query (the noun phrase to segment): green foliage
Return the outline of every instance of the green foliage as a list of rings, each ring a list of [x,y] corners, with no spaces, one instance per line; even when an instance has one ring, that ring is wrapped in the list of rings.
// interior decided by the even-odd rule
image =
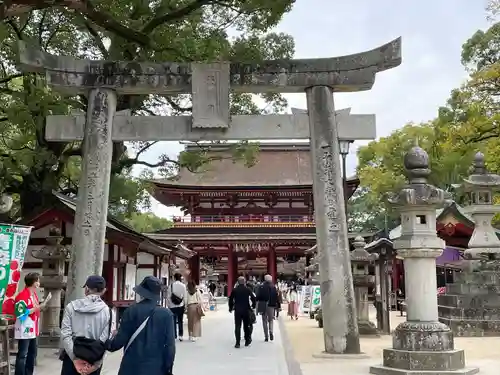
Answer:
[[[386,206],[384,201],[380,200],[366,188],[359,188],[351,198],[348,203],[347,209],[348,211],[348,229],[350,233],[371,232],[376,232],[382,230],[390,230],[399,224],[399,217],[391,208]]]
[[[169,228],[172,226],[172,222],[170,220],[158,217],[150,212],[146,212],[142,213],[134,212],[127,217],[124,222],[130,226],[136,231],[140,233],[150,233],[161,230]]]
[[[259,61],[265,59],[291,58],[294,51],[293,39],[289,35],[268,33],[292,7],[293,0],[266,1],[262,0],[159,0],[145,3],[141,0],[128,0],[97,2],[86,1],[86,7],[82,8],[71,2],[56,7],[54,1],[37,1],[37,9],[3,21],[0,26],[0,189],[14,195],[19,206],[17,212],[22,216],[48,203],[53,190],[75,194],[80,176],[81,151],[79,143],[65,144],[45,141],[45,117],[50,114],[68,114],[74,110],[86,111],[86,97],[64,97],[48,88],[43,75],[20,73],[17,68],[17,44],[20,39],[52,54],[94,59],[153,61]],[[140,158],[157,142],[139,142],[129,145],[115,144],[113,152],[112,182],[110,196],[110,212],[123,219],[150,205],[145,183],[131,177],[131,169],[135,164],[151,168],[161,175],[172,176],[181,166],[198,171],[211,160],[202,149],[192,155],[182,154],[179,160],[172,160],[165,153],[154,164]],[[118,98],[118,110],[126,109],[141,115],[190,114],[190,95],[166,96],[161,95],[139,96],[123,95]],[[248,93],[231,96],[231,113],[266,113],[283,111],[287,104],[281,95],[260,95],[266,104],[264,109],[258,108]],[[250,165],[255,157],[256,145],[242,144],[234,147],[234,158]],[[3,16],[13,11],[8,4],[0,4]],[[238,32],[235,37],[229,36],[229,30]]]
[[[445,106],[439,109],[437,118],[424,124],[409,124],[388,136],[375,141],[360,149],[358,155],[360,163],[358,169],[361,185],[364,189],[360,197],[354,198],[352,205],[358,211],[368,210],[376,213],[368,215],[354,214],[352,226],[365,226],[363,220],[365,217],[370,226],[373,219],[376,225],[380,226],[380,212],[391,212],[386,203],[387,194],[398,190],[405,182],[403,163],[403,156],[416,142],[429,153],[431,172],[429,182],[454,194],[457,201],[461,202],[460,190],[455,188],[469,172],[473,156],[478,150],[485,153],[487,165],[491,172],[500,173],[500,44],[500,23],[496,23],[487,31],[478,30],[463,46],[462,62],[470,71],[469,80],[460,88],[453,90]],[[490,5],[498,10],[500,2],[492,1]]]
[[[403,186],[406,180],[403,162],[404,154],[417,143],[429,153],[431,173],[429,177],[429,182],[444,189],[451,191],[454,184],[460,183],[462,178],[467,175],[472,157],[475,152],[475,146],[457,148],[449,141],[445,125],[438,119],[428,123],[417,125],[409,124],[395,131],[391,135],[372,142],[365,147],[361,147],[358,153],[359,162],[358,173],[362,187],[368,188],[368,203],[372,205],[386,201],[387,194],[398,190]]]

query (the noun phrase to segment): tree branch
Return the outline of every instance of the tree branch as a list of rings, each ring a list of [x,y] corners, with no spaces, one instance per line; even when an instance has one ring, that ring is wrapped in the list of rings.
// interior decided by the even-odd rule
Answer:
[[[44,10],[40,21],[38,27],[38,44],[41,48],[43,44],[43,35],[45,27],[45,20],[48,10]],[[58,28],[57,26],[56,29]]]
[[[99,50],[103,56],[104,59],[106,59],[110,56],[103,42],[101,37],[97,31],[92,25],[90,22],[88,22],[83,16],[84,20],[83,23],[89,32],[92,36]]]
[[[146,24],[142,30],[142,32],[146,34],[150,34],[155,29],[161,25],[168,22],[178,21],[204,6],[214,2],[214,0],[194,0],[193,2],[181,8],[175,10],[166,14],[158,15],[160,16],[155,17]]]
[[[159,142],[160,141],[155,141],[153,142],[149,142],[144,146],[140,149],[138,151],[136,154],[135,158],[137,161],[141,154],[148,150],[148,149]]]
[[[90,2],[90,0],[19,0],[15,3],[4,0],[3,4],[0,4],[0,21],[12,16],[16,16],[34,10],[39,10],[49,8],[56,6],[64,6],[68,8],[82,13],[97,25],[110,32],[126,40],[134,42],[142,46],[147,46],[151,43],[149,37],[143,33],[132,29],[123,25],[114,19],[111,15],[104,12],[96,10]],[[10,19],[7,23],[11,23]]]
[[[9,24],[14,31],[16,35],[19,40],[23,40],[23,36],[21,31],[15,23],[14,21],[8,19],[7,24]]]

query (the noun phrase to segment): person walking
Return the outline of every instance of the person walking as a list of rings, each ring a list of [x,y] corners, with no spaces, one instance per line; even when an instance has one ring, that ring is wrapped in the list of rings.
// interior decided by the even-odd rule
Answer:
[[[146,276],[140,284],[134,287],[134,291],[140,296],[140,301],[127,308],[123,315],[119,329],[115,337],[108,341],[106,345],[108,350],[112,352],[124,349],[118,375],[172,375],[175,356],[175,329],[172,323],[174,318],[173,314],[170,310],[159,305],[161,298],[162,282],[154,276]]]
[[[254,324],[256,323],[256,317],[255,308],[252,308],[250,311],[249,326],[250,337],[252,337]],[[249,281],[246,285],[248,289],[249,289],[255,300],[256,302],[256,296],[254,291],[255,289],[255,287],[253,283]]]
[[[61,336],[62,350],[60,356],[62,362],[61,375],[77,375],[81,374],[88,375],[99,375],[101,371],[106,347],[104,343],[109,339],[114,328],[114,319],[112,311],[100,297],[106,292],[106,283],[103,277],[98,275],[88,276],[85,286],[85,297],[68,303],[64,311],[61,327]],[[86,350],[90,346],[96,349],[96,358],[84,357]]]
[[[257,313],[262,315],[262,321],[265,339],[266,342],[270,340],[273,341],[274,339],[274,332],[273,328],[274,326],[274,322],[275,310],[278,304],[278,295],[276,287],[273,284],[271,275],[267,274],[264,278],[264,283],[259,287],[256,298],[257,302]]]
[[[39,277],[41,276],[37,273],[29,273],[24,277],[25,287],[16,297],[14,301],[14,311],[4,312],[15,316],[14,331],[14,336],[18,343],[18,350],[16,355],[15,370],[15,375],[33,375],[37,353],[37,338],[39,334],[39,321],[41,308],[36,291],[40,286]]]
[[[201,318],[205,315],[203,310],[201,294],[196,285],[194,281],[190,280],[188,284],[187,289],[187,297],[186,301],[187,311],[188,327],[189,341],[195,341],[197,337],[201,337]]]
[[[187,296],[186,287],[182,281],[182,276],[179,272],[174,275],[174,281],[168,289],[168,294],[167,305],[170,309],[174,316],[175,334],[175,338],[183,341],[183,333],[184,328],[183,326],[185,310],[185,303]]]
[[[283,299],[283,294],[280,288],[277,288],[277,305],[275,311],[275,318],[277,319],[279,318],[279,314],[282,309]]]
[[[245,284],[245,277],[240,276],[237,283],[238,285],[232,291],[229,298],[229,311],[231,314],[234,310],[235,348],[240,348],[241,338],[241,329],[243,324],[245,346],[249,346],[252,341],[252,330],[250,329],[251,319],[251,315],[256,306],[256,300],[254,295],[250,289]]]
[[[288,310],[288,314],[287,314],[293,321],[293,319],[298,320],[298,297],[297,286],[294,284],[291,288],[289,294]]]

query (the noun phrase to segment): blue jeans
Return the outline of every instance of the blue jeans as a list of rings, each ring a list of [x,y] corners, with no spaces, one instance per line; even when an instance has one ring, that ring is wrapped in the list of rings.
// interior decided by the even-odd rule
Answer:
[[[15,370],[15,375],[33,375],[37,353],[37,345],[36,338],[31,339],[22,339],[18,340],[18,349],[16,357]]]

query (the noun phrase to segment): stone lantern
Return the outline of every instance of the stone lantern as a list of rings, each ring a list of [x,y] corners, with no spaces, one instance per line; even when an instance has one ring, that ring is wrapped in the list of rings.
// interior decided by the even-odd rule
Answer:
[[[359,333],[366,335],[377,335],[378,333],[375,325],[369,319],[368,287],[375,287],[375,276],[369,275],[369,265],[378,259],[378,254],[370,254],[365,249],[366,244],[362,236],[357,236],[353,243],[354,249],[350,254],[352,268],[354,292],[355,296],[358,320]]]
[[[500,263],[498,258],[500,251],[500,241],[495,230],[492,226],[491,222],[495,214],[500,212],[500,206],[493,205],[493,196],[500,188],[500,176],[488,173],[485,166],[483,153],[477,153],[474,158],[472,174],[464,180],[463,186],[469,197],[470,205],[464,208],[465,212],[471,216],[475,225],[465,255],[469,263],[467,269],[455,275],[454,282],[446,285],[446,294],[438,296],[440,321],[449,325],[453,332],[462,336],[474,337],[479,336],[500,336],[500,323],[497,312],[500,308]]]
[[[60,333],[60,325],[61,301],[62,291],[66,284],[64,280],[64,274],[65,262],[70,259],[70,252],[66,246],[62,245],[63,238],[58,228],[50,228],[49,235],[46,239],[47,245],[41,248],[32,250],[31,253],[34,258],[42,260],[42,274],[40,280],[40,284],[44,291],[46,296],[51,293],[52,297],[44,311],[42,312],[39,342],[40,347],[48,347],[55,348],[59,347]]]
[[[455,349],[453,334],[448,326],[438,321],[436,266],[436,258],[443,252],[444,242],[436,235],[436,209],[444,206],[447,197],[444,191],[429,184],[426,179],[430,173],[428,153],[416,145],[404,156],[404,164],[409,182],[399,193],[391,198],[390,202],[399,210],[401,217],[401,236],[393,242],[399,256],[404,259],[405,275],[405,284],[407,300],[407,321],[398,325],[393,334],[393,347],[383,351],[383,365],[370,367],[370,374],[431,374],[436,375],[445,373],[456,374],[476,374],[478,369],[465,368],[465,358],[464,351]]]
[[[480,259],[482,254],[488,255],[488,258],[495,259],[500,252],[500,243],[495,230],[492,226],[492,220],[495,215],[500,212],[500,205],[493,205],[493,196],[495,192],[500,191],[500,176],[495,174],[488,173],[485,167],[484,155],[478,151],[474,158],[473,169],[472,173],[468,178],[464,179],[464,190],[468,193],[470,205],[464,209],[472,218],[475,225],[473,233],[469,241],[465,254],[468,259]]]

